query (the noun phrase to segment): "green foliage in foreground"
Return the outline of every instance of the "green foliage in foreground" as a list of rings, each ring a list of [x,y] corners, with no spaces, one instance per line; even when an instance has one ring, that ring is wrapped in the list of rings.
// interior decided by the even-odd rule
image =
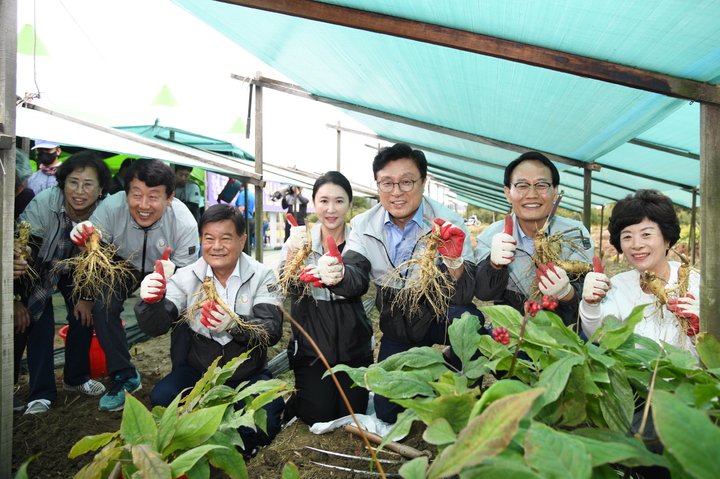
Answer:
[[[714,454],[720,449],[720,430],[717,425],[720,390],[720,345],[711,335],[699,334],[697,346],[701,363],[688,352],[667,344],[663,346],[633,333],[635,325],[641,320],[643,307],[638,307],[624,323],[609,317],[593,338],[598,344],[585,343],[554,314],[542,311],[528,321],[519,347],[518,337],[524,317],[507,305],[483,308],[495,327],[507,327],[512,337],[508,347],[478,334],[479,319],[466,313],[449,328],[450,343],[462,362],[461,370],[454,369],[440,352],[432,348],[417,348],[391,357],[371,367],[354,369],[339,365],[333,369],[346,371],[356,383],[407,407],[385,439],[407,434],[413,421],[419,420],[426,424],[424,440],[437,446],[440,454],[431,465],[424,456],[405,464],[400,472],[405,479],[438,478],[458,475],[462,478],[613,478],[638,466],[663,466],[678,478],[715,478]],[[648,451],[639,430],[648,396],[657,435],[665,448],[662,456]],[[516,348],[526,353],[516,360],[513,379],[501,379],[481,395],[478,380],[489,371],[509,371]],[[645,437],[653,431],[645,427]]]
[[[260,381],[249,386],[244,382],[234,389],[224,385],[240,364],[248,358],[246,353],[220,367],[217,365],[219,358],[210,366],[204,376],[186,396],[179,394],[167,408],[157,406],[151,412],[131,395],[127,394],[120,431],[85,437],[75,444],[67,456],[71,458],[102,448],[95,456],[75,477],[89,479],[118,477],[117,472],[122,470],[122,477],[137,479],[169,479],[181,477],[192,479],[209,478],[211,465],[221,469],[232,479],[247,479],[247,471],[243,457],[236,448],[244,446],[236,428],[242,426],[266,428],[266,414],[262,407],[280,396],[288,386],[280,380]],[[233,407],[237,402],[245,405],[239,409]]]

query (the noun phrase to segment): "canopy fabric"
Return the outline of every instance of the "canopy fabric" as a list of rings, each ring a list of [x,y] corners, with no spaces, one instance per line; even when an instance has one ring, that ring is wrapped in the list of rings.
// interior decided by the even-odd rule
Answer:
[[[200,0],[173,0],[193,14],[314,94],[530,149],[534,149],[601,166],[600,172],[593,172],[592,204],[612,202],[639,188],[656,188],[683,206],[692,205],[693,189],[699,185],[699,160],[627,142],[637,139],[677,151],[699,154],[699,124],[697,104],[656,94],[551,70],[406,39],[223,3]],[[624,0],[531,2],[516,0],[417,2],[409,0],[345,0],[326,3],[413,20],[534,45],[711,84],[720,83],[720,2],[708,0],[689,3],[675,0],[637,2]],[[506,208],[501,189],[503,167],[519,155],[512,151],[357,112],[345,111],[381,136],[495,165],[487,166],[441,154],[427,155],[434,166],[454,171],[458,175],[440,175],[459,197],[500,212]],[[582,168],[559,165],[568,208],[582,203]],[[492,183],[467,192],[468,177]],[[476,199],[478,192],[497,201]],[[632,175],[639,172],[655,179]]]

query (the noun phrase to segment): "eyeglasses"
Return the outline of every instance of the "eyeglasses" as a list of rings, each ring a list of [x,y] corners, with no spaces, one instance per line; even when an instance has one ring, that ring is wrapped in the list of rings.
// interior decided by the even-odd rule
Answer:
[[[412,180],[408,179],[404,179],[399,182],[394,182],[387,180],[377,182],[377,186],[380,191],[384,193],[391,193],[393,190],[395,185],[399,185],[398,186],[401,192],[409,192],[413,190],[415,182],[421,181],[421,179]]]
[[[551,183],[542,181],[534,184],[529,184],[531,183],[521,181],[513,184],[513,185],[517,191],[522,193],[526,193],[530,191],[531,187],[534,187],[537,193],[545,193],[553,186]]]
[[[82,191],[90,193],[96,189],[98,185],[89,182],[85,183],[81,183],[75,180],[69,180],[65,182],[65,187],[70,190],[77,191]]]

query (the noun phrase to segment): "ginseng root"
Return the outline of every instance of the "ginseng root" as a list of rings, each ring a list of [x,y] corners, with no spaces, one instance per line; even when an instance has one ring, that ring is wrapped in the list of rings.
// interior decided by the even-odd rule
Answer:
[[[438,247],[443,242],[439,231],[433,231],[418,241],[418,247],[422,248],[424,245],[424,250],[417,258],[413,258],[401,264],[388,274],[384,281],[383,287],[399,288],[392,305],[393,309],[397,307],[411,316],[415,316],[419,311],[422,303],[428,304],[435,317],[442,318],[447,315],[450,300],[455,290],[454,284],[447,274],[443,274],[436,263],[436,259],[439,258]]]
[[[269,336],[266,330],[258,325],[245,321],[236,314],[234,310],[223,301],[217,292],[213,277],[207,276],[204,280],[200,291],[193,297],[194,301],[192,305],[187,311],[182,320],[189,321],[199,313],[205,303],[209,301],[217,303],[219,308],[231,317],[236,324],[241,332],[248,332],[251,336],[251,341],[259,345],[269,344]]]
[[[78,255],[59,262],[55,268],[60,269],[69,266],[73,276],[73,293],[76,298],[91,298],[95,299],[102,298],[109,302],[113,294],[120,290],[126,289],[133,284],[133,277],[130,264],[127,260],[119,261],[114,259],[116,248],[102,243],[97,232],[93,232],[86,242],[86,250]]]
[[[30,259],[27,254],[27,248],[30,243],[31,235],[33,229],[29,222],[22,222],[18,223],[17,234],[17,238],[15,239],[15,243],[20,251],[19,259],[28,262],[27,268],[25,274],[27,278],[34,282],[39,279],[39,275],[29,263]]]

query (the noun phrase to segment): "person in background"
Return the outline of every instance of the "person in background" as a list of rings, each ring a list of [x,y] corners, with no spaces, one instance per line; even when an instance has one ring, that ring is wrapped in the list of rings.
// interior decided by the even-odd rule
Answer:
[[[512,230],[505,230],[507,220],[500,220],[490,225],[480,234],[475,252],[478,263],[475,285],[475,296],[482,301],[493,301],[497,304],[509,305],[524,315],[524,305],[537,289],[544,295],[557,296],[559,304],[554,312],[560,316],[566,325],[575,325],[579,319],[577,313],[582,292],[583,276],[570,279],[563,269],[551,263],[535,268],[532,263],[532,256],[535,251],[535,233],[544,226],[556,199],[560,180],[558,170],[550,160],[539,152],[526,152],[506,166],[504,177],[504,188],[506,199],[512,206]],[[563,260],[575,260],[591,263],[594,249],[590,234],[581,222],[554,215],[546,234],[567,232],[564,236],[572,239],[577,249],[564,243],[559,257]]]
[[[134,160],[135,161],[137,160],[133,158],[125,158],[116,174],[113,177],[112,185],[108,194],[111,195],[124,190],[125,181],[125,177],[128,169]]]
[[[608,225],[611,243],[634,269],[616,275],[611,279],[601,273],[589,273],[585,279],[580,312],[583,328],[588,337],[592,336],[609,314],[622,321],[627,318],[636,306],[646,304],[643,318],[635,327],[635,333],[649,338],[661,344],[665,342],[696,354],[695,339],[699,329],[699,298],[700,276],[696,271],[690,270],[685,295],[672,294],[668,305],[658,305],[656,297],[643,279],[643,273],[650,272],[661,280],[666,290],[678,286],[678,273],[681,263],[667,260],[667,254],[681,236],[679,222],[671,199],[655,190],[639,190],[633,195],[629,195],[614,206]]]
[[[36,140],[32,149],[37,150],[37,159],[38,171],[31,175],[27,183],[28,188],[32,189],[36,195],[45,190],[57,184],[56,173],[60,165],[59,157],[62,151],[61,147],[58,143],[42,140]]]
[[[198,184],[189,180],[194,168],[182,165],[175,165],[175,178],[176,184],[175,193],[175,197],[186,205],[197,222],[201,216],[199,212],[202,199],[202,194]]]
[[[315,341],[330,365],[345,364],[351,367],[366,367],[373,363],[372,324],[364,310],[361,296],[343,297],[318,284],[310,285],[309,289],[295,288],[291,293],[291,315]],[[293,325],[288,350],[290,368],[294,371],[296,394],[288,402],[287,417],[298,415],[307,425],[330,421],[350,414],[331,377],[322,378],[326,370],[308,339]],[[315,277],[318,262],[324,254],[334,250],[328,247],[328,238],[332,238],[338,254],[344,251],[350,230],[346,223],[346,216],[351,206],[353,196],[351,186],[347,178],[337,171],[329,171],[317,179],[311,196],[319,219],[310,232],[313,251],[305,262],[307,270],[302,274]],[[351,387],[354,383],[345,372],[336,374],[354,412],[365,414],[368,401],[368,391],[360,387]],[[307,244],[308,238],[305,226],[292,227],[287,246],[286,264],[291,263],[296,254]]]
[[[283,209],[286,209],[288,214],[292,214],[298,225],[304,225],[307,212],[307,205],[309,201],[302,193],[303,188],[295,186],[288,186],[282,199],[281,205]],[[289,238],[291,225],[286,219],[285,224],[285,241]]]
[[[379,192],[380,204],[352,219],[352,229],[342,256],[330,251],[318,260],[317,275],[333,294],[346,298],[360,297],[367,292],[370,280],[377,286],[376,306],[379,312],[380,328],[383,334],[377,361],[381,361],[392,355],[416,347],[447,343],[447,329],[451,322],[445,313],[442,317],[434,314],[427,301],[421,301],[419,313],[412,314],[402,307],[393,307],[393,301],[399,290],[385,283],[388,273],[409,259],[418,257],[425,249],[417,247],[419,240],[434,230],[440,233],[443,243],[438,249],[436,264],[440,271],[454,282],[455,290],[450,300],[451,305],[464,305],[472,302],[475,273],[475,263],[467,229],[461,216],[423,194],[427,178],[427,161],[423,152],[401,143],[379,150],[373,161],[373,170]],[[374,401],[377,417],[386,422],[394,422],[403,407],[375,394]],[[405,273],[406,277],[417,274],[417,265]]]
[[[251,187],[246,189],[244,183],[240,188],[235,204],[238,209],[244,217],[247,208],[247,216],[248,234],[251,240],[251,248],[255,248],[255,224],[254,220],[255,204],[255,197]],[[245,192],[247,189],[247,199],[248,207],[245,206]]]
[[[162,265],[157,265],[156,272],[147,275],[141,284],[141,300],[135,306],[135,313],[141,330],[152,337],[167,333],[172,327],[171,346],[173,370],[156,385],[150,397],[152,406],[167,406],[183,391],[194,386],[215,359],[221,357],[221,364],[252,350],[247,360],[243,362],[224,385],[234,388],[243,382],[252,383],[273,378],[267,364],[267,348],[277,343],[282,335],[282,314],[277,304],[275,272],[242,252],[247,239],[244,219],[238,210],[230,205],[217,204],[208,208],[200,220],[199,230],[202,241],[202,257],[192,264],[180,269],[168,280],[162,272]],[[252,429],[245,426],[239,428],[245,457],[253,457],[260,446],[269,444],[280,430],[280,419],[284,404],[281,397],[263,407],[267,414],[266,431]],[[232,308],[239,318],[264,330],[268,341],[259,342],[248,330],[241,331],[230,315],[214,301],[206,301],[191,318],[182,318],[198,299],[205,277],[212,277],[219,296]]]
[[[28,156],[20,149],[16,147],[15,193],[14,214],[15,221],[35,196],[35,191],[25,185],[33,172]]]
[[[52,295],[57,288],[64,297],[69,327],[66,339],[63,389],[91,396],[97,396],[105,393],[105,387],[100,383],[89,378],[90,368],[89,353],[93,332],[93,318],[89,304],[77,299],[73,293],[71,272],[67,269],[58,269],[58,263],[79,253],[69,236],[73,226],[88,219],[105,197],[111,181],[110,170],[102,159],[92,151],[83,151],[70,156],[57,171],[58,184],[38,194],[19,217],[19,221],[29,223],[33,231],[31,240],[33,263],[39,278],[28,290],[29,294],[25,302],[16,302],[15,313],[23,322],[17,329],[21,355],[26,340],[30,383],[30,390],[26,414],[46,413],[57,394],[54,366],[54,344],[55,328]]]
[[[165,277],[170,279],[176,266],[182,267],[190,264],[197,259],[198,242],[197,223],[187,207],[174,197],[175,185],[175,175],[169,166],[156,159],[139,159],[130,166],[126,175],[125,190],[109,197],[98,207],[89,220],[76,225],[70,235],[74,243],[83,247],[92,232],[97,230],[101,237],[101,241],[117,248],[117,256],[128,261],[132,268],[132,278],[115,291],[109,291],[101,297],[80,299],[80,303],[87,303],[92,306],[92,314],[99,342],[106,355],[107,372],[112,379],[112,384],[108,391],[100,400],[99,409],[103,411],[118,411],[123,409],[126,391],[132,393],[142,387],[140,375],[130,358],[126,334],[120,318],[124,302],[136,288],[141,279],[154,270],[157,260],[162,260]],[[170,247],[171,255],[166,258],[166,251]]]

